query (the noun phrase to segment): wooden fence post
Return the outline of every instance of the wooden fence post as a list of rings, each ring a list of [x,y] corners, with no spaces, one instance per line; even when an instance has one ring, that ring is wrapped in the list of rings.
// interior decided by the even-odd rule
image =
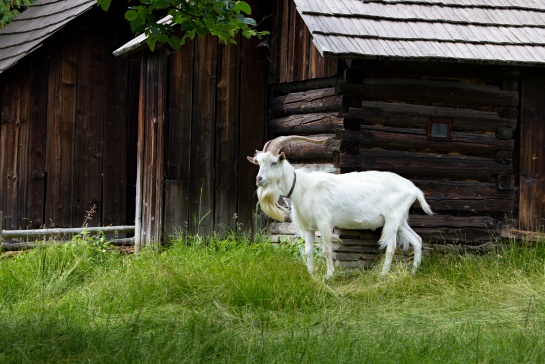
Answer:
[[[4,212],[0,211],[0,241],[2,240],[2,236],[3,222],[3,213]]]

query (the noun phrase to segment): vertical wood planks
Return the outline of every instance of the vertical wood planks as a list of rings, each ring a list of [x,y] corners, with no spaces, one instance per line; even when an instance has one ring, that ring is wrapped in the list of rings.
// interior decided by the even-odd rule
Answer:
[[[114,59],[110,51],[132,37],[131,32],[121,30],[114,24],[109,35],[96,19],[102,16],[109,18],[108,24],[113,24],[123,13],[113,14],[93,9],[93,14],[67,26],[54,35],[55,39],[29,54],[10,70],[0,75],[0,83],[9,90],[10,98],[9,102],[3,97],[1,107],[2,115],[0,157],[0,206],[9,218],[9,228],[25,228],[81,226],[90,207],[95,203],[97,210],[89,225],[122,224],[127,220],[129,186],[135,183],[127,183],[127,111],[129,107],[127,99],[127,58]],[[103,159],[106,153],[108,160],[103,170]],[[108,94],[103,93],[107,81]]]
[[[166,234],[171,234],[186,228],[189,221],[191,204],[190,197],[191,160],[193,153],[191,145],[193,86],[193,54],[194,42],[186,42],[179,50],[171,55],[169,66],[169,79],[168,120],[165,153],[165,175],[167,180],[165,186],[165,213],[164,217]]]
[[[285,0],[279,0],[272,2],[274,3],[272,11],[273,13],[273,19],[269,37],[270,55],[270,63],[275,66],[270,68],[269,76],[269,80],[271,84],[279,83],[281,73],[278,66],[281,64],[281,58],[282,50],[281,52],[282,41],[275,39],[281,36],[283,27],[288,22],[279,15],[283,14],[283,10],[287,3]]]
[[[48,71],[49,63],[47,57],[40,57],[40,61],[33,61],[30,70],[31,77],[30,82],[30,107],[29,130],[29,154],[27,195],[26,214],[31,228],[38,228],[45,224],[44,216],[45,212],[46,174],[46,148],[47,126],[47,109]]]
[[[144,102],[146,98],[145,88],[147,83],[147,58],[142,56],[141,60],[140,75],[139,97],[138,104],[138,135],[137,148],[136,183],[135,206],[135,234],[134,238],[135,248],[135,253],[138,253],[141,247],[147,243],[146,228],[143,224],[144,196],[143,192],[144,176],[144,159],[145,147],[144,143],[145,139],[145,106]]]
[[[102,161],[103,177],[101,186],[102,190],[102,226],[115,225],[122,225],[128,223],[126,208],[129,188],[128,179],[128,151],[129,145],[127,141],[129,124],[128,113],[128,94],[129,82],[128,75],[129,65],[125,57],[116,58],[104,56],[104,89],[103,93],[104,105],[104,111],[103,118],[104,128],[102,150]],[[105,48],[107,52],[115,48],[120,42],[114,29],[107,29],[112,32],[111,36],[106,37]],[[114,27],[110,23],[109,28]]]
[[[533,69],[524,76],[522,82],[522,94],[520,128],[520,186],[519,209],[519,224],[521,229],[538,229],[543,230],[545,223],[545,148],[544,142],[545,134],[545,72]]]
[[[19,189],[18,172],[18,165],[19,159],[18,155],[20,151],[19,144],[20,125],[19,117],[21,106],[20,102],[21,94],[21,80],[16,78],[14,74],[11,74],[8,82],[3,85],[2,92],[2,113],[0,121],[0,144],[1,160],[0,173],[1,181],[0,202],[3,206],[4,218],[4,225],[6,229],[16,229],[18,224],[18,214],[17,210]]]
[[[274,15],[272,31],[270,36],[271,42],[271,51],[270,58],[271,62],[270,77],[272,83],[284,83],[296,81],[301,81],[325,77],[336,76],[339,71],[338,61],[334,58],[330,59],[324,59],[319,53],[312,40],[312,36],[309,31],[306,25],[299,14],[295,5],[291,0],[278,0],[274,6]]]
[[[144,138],[143,145],[144,151],[142,169],[144,172],[144,176],[142,180],[142,207],[142,227],[146,239],[150,242],[156,242],[154,231],[156,215],[154,213],[157,200],[155,193],[155,171],[157,160],[156,150],[157,128],[157,83],[158,53],[152,53],[147,56],[147,69],[145,90],[144,97]]]
[[[239,157],[240,163],[238,187],[238,206],[239,220],[248,225],[252,222],[256,204],[255,191],[255,177],[257,173],[257,167],[246,160],[246,156],[254,155],[256,149],[261,149],[265,142],[266,130],[265,114],[266,106],[266,92],[267,70],[264,64],[268,57],[268,51],[263,47],[257,47],[258,41],[254,39],[243,39],[240,43],[241,51],[241,61],[240,66],[241,72],[240,108],[241,112],[240,119],[241,126],[240,130]],[[260,19],[264,14],[256,11],[254,15],[256,19]],[[259,1],[255,0],[249,3],[257,9],[255,5]]]
[[[30,103],[30,73],[26,72],[20,76],[21,88],[19,94],[19,104],[17,108],[16,129],[16,155],[14,158],[16,162],[15,170],[17,187],[18,191],[16,196],[17,202],[17,228],[28,228],[30,224],[26,214],[27,188],[29,176],[28,174],[29,152],[29,125]],[[26,59],[23,63],[28,69],[30,66],[30,62]]]
[[[280,22],[281,26],[279,34],[273,34],[271,38],[271,42],[279,42],[279,46],[277,48],[280,54],[276,58],[279,64],[273,65],[278,71],[278,78],[280,83],[291,81],[290,74],[290,67],[291,65],[288,57],[290,46],[289,37],[290,33],[290,16],[292,12],[291,8],[292,4],[292,0],[277,0],[283,2],[281,17],[282,21]]]
[[[296,35],[292,42],[295,44],[294,69],[294,80],[305,80],[309,78],[309,53],[310,49],[313,45],[309,38],[310,38],[309,32],[300,15],[296,11],[295,22],[295,29]]]
[[[163,153],[164,141],[164,105],[166,85],[166,54],[159,51],[147,54],[143,59],[142,70],[142,78],[140,90],[139,127],[137,161],[136,210],[135,233],[135,247],[138,252],[141,245],[153,242],[160,242],[162,237],[163,206],[164,158]]]
[[[74,174],[72,223],[76,226],[82,226],[85,222],[92,226],[97,226],[102,220],[102,174],[104,91],[104,36],[95,37],[95,30],[88,30],[82,32],[80,39],[89,46],[79,48],[77,75],[77,101],[74,154]],[[91,213],[94,207],[95,213]]]
[[[237,210],[237,180],[240,160],[238,150],[238,139],[239,121],[238,98],[240,74],[238,48],[234,45],[218,45],[218,67],[216,127],[215,132],[216,136],[215,165],[215,204],[214,225],[216,230],[226,227],[234,229],[236,221],[233,217]]]
[[[46,203],[46,224],[51,227],[67,227],[72,226],[71,214],[72,192],[72,174],[73,160],[72,156],[74,137],[76,98],[75,85],[77,73],[76,57],[78,49],[64,44],[63,48],[54,48],[50,53],[50,59],[48,98],[48,113],[47,118],[48,122],[47,139],[47,167],[48,173]]]
[[[215,141],[214,134],[215,122],[217,47],[217,42],[208,35],[206,37],[195,39],[194,93],[192,114],[194,121],[192,129],[192,139],[191,144],[193,153],[191,169],[191,188],[190,197],[194,214],[190,218],[193,230],[202,233],[210,233],[213,229],[214,199],[214,149]]]
[[[127,214],[127,222],[129,225],[135,223],[136,201],[137,158],[138,141],[139,127],[139,104],[141,76],[141,66],[142,62],[141,57],[131,57],[129,61],[129,73],[127,116],[128,127],[127,136],[128,140],[127,145],[126,156],[128,165],[127,172],[127,188],[125,192],[127,195],[127,204],[126,208]]]
[[[156,197],[156,204],[154,207],[155,222],[153,235],[155,241],[162,242],[163,224],[163,214],[164,198],[163,194],[164,184],[164,152],[165,130],[165,115],[166,97],[167,75],[166,54],[158,52],[157,67],[158,76],[156,81],[157,87],[156,93],[157,95],[157,111],[155,116],[157,125],[156,144],[155,182],[155,191],[153,191]]]

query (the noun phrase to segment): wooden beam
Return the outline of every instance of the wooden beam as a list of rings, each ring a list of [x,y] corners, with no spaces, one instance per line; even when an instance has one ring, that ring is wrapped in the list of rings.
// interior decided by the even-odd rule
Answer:
[[[500,116],[498,112],[490,111],[482,111],[465,108],[456,108],[410,104],[405,104],[386,102],[365,100],[359,108],[349,108],[345,117],[352,118],[358,118],[365,125],[380,125],[392,127],[421,128],[426,128],[428,124],[429,119],[435,117],[448,118],[452,118],[452,131],[458,131],[497,132],[500,127],[515,129],[518,121],[516,118],[504,118]]]
[[[424,128],[419,129],[409,128],[394,128],[374,126],[361,126],[360,130],[356,131],[346,130],[338,130],[335,137],[340,140],[354,140],[363,148],[378,148],[402,150],[412,150],[423,151],[442,154],[455,153],[477,156],[484,156],[495,159],[497,150],[508,152],[502,160],[510,160],[514,144],[514,140],[498,140],[494,134],[457,132],[455,131],[451,133],[451,138],[448,142],[428,140],[427,132]]]
[[[269,120],[268,124],[271,138],[281,135],[301,134],[334,132],[343,127],[343,119],[338,117],[338,112],[327,112],[325,113],[320,113],[298,114],[288,116]]]
[[[365,100],[387,100],[419,103],[423,102],[448,105],[470,105],[474,107],[489,107],[518,106],[519,96],[518,91],[504,90],[497,86],[474,83],[467,83],[447,81],[424,80],[397,78],[378,78],[374,79],[366,78],[359,84],[344,83],[340,84],[341,93],[345,94],[350,93],[363,95]]]
[[[301,92],[291,93],[285,96],[281,96],[274,99],[270,104],[269,109],[273,117],[294,114],[316,113],[320,112],[339,111],[343,108],[343,97],[336,94],[336,87],[329,87],[331,88],[326,88]]]
[[[493,176],[504,175],[513,175],[513,170],[512,165],[499,164],[492,159],[478,157],[432,154],[416,152],[365,149],[367,150],[360,150],[357,155],[350,155],[345,153],[341,153],[339,164],[341,168],[356,170],[379,170],[396,172],[406,177],[424,177],[443,178],[470,179],[481,181],[490,181]]]
[[[545,233],[532,231],[513,229],[509,228],[505,228],[501,230],[501,236],[502,238],[519,240],[532,242],[545,241]]]

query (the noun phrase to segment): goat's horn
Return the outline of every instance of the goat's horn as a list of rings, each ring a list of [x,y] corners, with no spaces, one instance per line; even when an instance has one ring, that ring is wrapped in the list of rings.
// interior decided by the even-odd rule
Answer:
[[[283,146],[289,142],[295,140],[299,140],[316,144],[321,144],[327,141],[328,139],[327,137],[322,139],[315,139],[307,137],[300,136],[294,135],[289,136],[281,136],[269,141],[264,145],[263,152],[271,151],[270,152],[275,155],[278,155]]]

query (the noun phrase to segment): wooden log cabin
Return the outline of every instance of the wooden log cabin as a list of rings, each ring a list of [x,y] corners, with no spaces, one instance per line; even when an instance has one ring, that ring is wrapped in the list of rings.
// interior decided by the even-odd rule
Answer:
[[[0,209],[3,213],[3,228],[7,230],[25,229],[82,227],[84,223],[89,226],[134,225],[134,206],[136,170],[136,147],[139,71],[140,60],[115,58],[111,52],[134,37],[124,18],[125,8],[114,3],[107,13],[96,6],[96,0],[38,0],[0,31]]]
[[[256,202],[254,180],[256,169],[244,160],[267,139],[292,134],[329,137],[323,146],[293,143],[283,149],[294,164],[335,173],[368,170],[390,170],[413,180],[425,193],[436,214],[432,217],[420,215],[416,207],[411,215],[411,224],[424,240],[428,249],[438,249],[446,245],[479,251],[489,249],[491,241],[510,228],[543,230],[545,211],[543,168],[543,95],[545,50],[540,33],[544,32],[545,6],[539,3],[530,6],[514,1],[473,1],[470,6],[453,0],[431,3],[399,1],[317,0],[279,0],[271,2],[251,2],[254,18],[272,14],[264,24],[272,31],[267,43],[241,39],[237,45],[224,46],[207,37],[197,39],[176,52],[145,50],[145,37],[136,38],[116,51],[118,56],[139,51],[143,60],[140,104],[139,177],[140,208],[135,219],[141,222],[140,243],[158,239],[181,224],[191,225],[193,217],[201,215],[205,231],[218,231],[220,224],[232,224],[235,212],[247,224]],[[342,242],[335,248],[339,265],[362,266],[377,258],[377,231],[337,231]],[[273,238],[294,234],[290,223],[271,223],[268,228]]]
[[[422,237],[427,249],[452,248],[477,251],[489,250],[492,240],[505,235],[510,227],[543,231],[545,221],[544,130],[545,126],[543,97],[545,50],[540,34],[544,31],[545,5],[536,3],[522,5],[514,1],[471,2],[465,5],[457,0],[427,3],[401,1],[307,0],[275,1],[271,54],[271,83],[269,87],[268,137],[295,134],[328,136],[330,142],[323,147],[292,145],[284,149],[288,158],[297,163],[319,165],[336,173],[371,170],[392,171],[410,179],[424,191],[436,215],[425,216],[415,207],[409,222]],[[344,266],[364,266],[377,258],[376,241],[381,232],[357,231],[337,231],[341,241],[336,248],[337,261]],[[288,223],[273,223],[269,228],[273,235],[283,236],[294,232]]]

